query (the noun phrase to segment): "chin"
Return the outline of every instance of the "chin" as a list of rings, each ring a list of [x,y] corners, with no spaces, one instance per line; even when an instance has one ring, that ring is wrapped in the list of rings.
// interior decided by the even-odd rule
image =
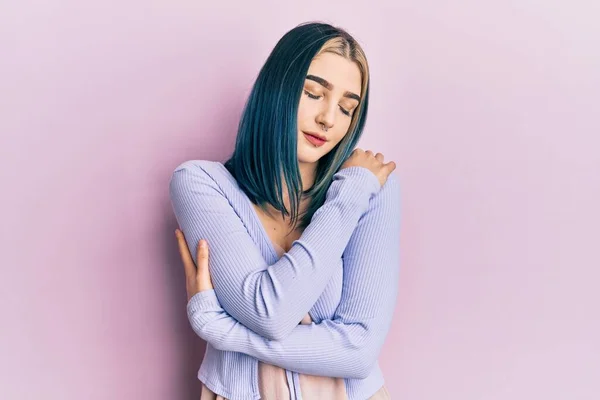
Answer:
[[[298,162],[301,163],[312,164],[318,162],[319,160],[323,155],[308,155],[300,153],[298,155]]]
[[[330,151],[326,149],[324,147],[316,148],[312,146],[308,147],[309,146],[303,146],[298,149],[298,154],[297,158],[299,163],[316,163],[324,156]]]

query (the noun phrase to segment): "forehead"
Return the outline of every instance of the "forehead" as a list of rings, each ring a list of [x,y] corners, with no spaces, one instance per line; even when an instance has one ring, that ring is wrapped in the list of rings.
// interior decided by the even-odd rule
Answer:
[[[332,84],[335,91],[342,92],[349,91],[361,95],[361,75],[359,67],[356,63],[336,54],[330,53],[322,53],[311,62],[308,72],[309,75],[316,75],[326,80]]]

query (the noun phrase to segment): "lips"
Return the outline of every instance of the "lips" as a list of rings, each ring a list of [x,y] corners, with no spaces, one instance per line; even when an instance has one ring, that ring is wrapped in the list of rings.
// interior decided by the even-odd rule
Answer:
[[[320,146],[327,142],[323,139],[311,133],[303,132],[304,135],[309,142],[316,146]]]

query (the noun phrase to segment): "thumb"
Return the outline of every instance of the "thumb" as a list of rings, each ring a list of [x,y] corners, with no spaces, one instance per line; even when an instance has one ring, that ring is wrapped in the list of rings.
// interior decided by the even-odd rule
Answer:
[[[209,290],[213,288],[210,276],[209,267],[209,253],[208,244],[206,240],[203,239],[199,241],[197,255],[197,281],[199,285],[199,291]]]

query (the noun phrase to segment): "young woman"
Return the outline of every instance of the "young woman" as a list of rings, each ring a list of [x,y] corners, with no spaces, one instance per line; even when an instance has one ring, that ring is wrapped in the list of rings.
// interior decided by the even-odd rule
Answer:
[[[196,333],[207,341],[206,353],[197,377],[203,382],[202,399],[389,399],[377,359],[390,325],[396,299],[399,259],[399,189],[394,162],[385,163],[383,154],[354,149],[364,127],[368,107],[369,79],[368,65],[362,49],[347,32],[324,23],[308,23],[292,29],[280,39],[259,74],[242,115],[234,153],[226,163],[202,160],[187,161],[176,168],[170,183],[171,201],[181,230],[177,234],[185,267],[188,296],[188,316]],[[210,245],[210,276],[208,246],[193,254],[188,251],[201,241]]]

